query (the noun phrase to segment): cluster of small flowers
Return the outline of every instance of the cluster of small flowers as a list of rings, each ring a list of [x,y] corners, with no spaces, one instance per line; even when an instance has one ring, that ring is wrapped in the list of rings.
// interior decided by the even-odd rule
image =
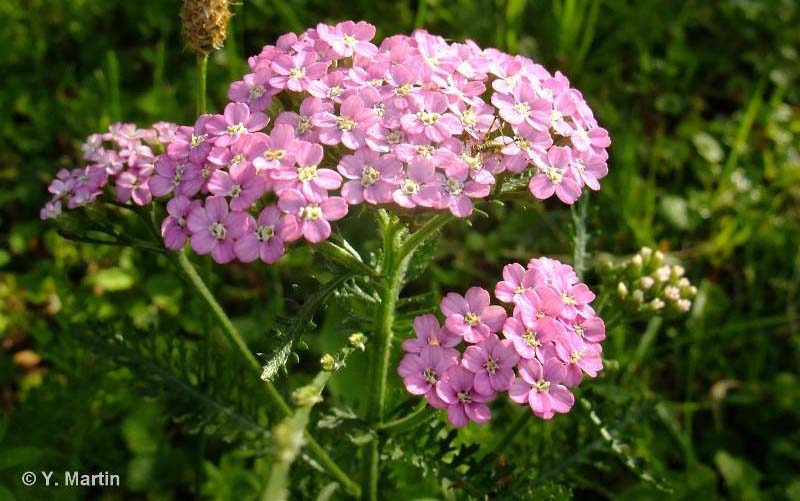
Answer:
[[[314,244],[330,237],[330,222],[345,217],[349,205],[394,203],[404,208],[420,207],[450,211],[459,218],[471,215],[474,199],[488,196],[500,173],[529,171],[531,193],[541,200],[555,195],[566,203],[574,203],[584,186],[596,190],[607,171],[609,133],[599,127],[583,97],[560,72],[553,75],[529,59],[479,47],[472,42],[447,44],[444,39],[423,31],[386,38],[379,46],[372,42],[376,28],[365,22],[345,21],[334,26],[322,24],[301,34],[285,34],[248,61],[252,71],[230,86],[224,115],[202,115],[192,127],[182,127],[156,168],[156,176],[169,183],[173,196],[162,229],[167,247],[178,250],[188,240],[197,254],[211,254],[216,262],[261,260],[274,263],[284,252],[284,244],[302,238]],[[273,121],[264,113],[270,109],[282,110]]]
[[[685,270],[682,266],[665,264],[665,255],[660,251],[654,251],[648,247],[643,247],[639,252],[629,259],[619,263],[606,262],[603,272],[607,277],[606,281],[612,285],[616,284],[617,295],[621,303],[620,308],[633,312],[652,314],[654,312],[679,315],[688,312],[697,293],[697,289],[684,275]]]
[[[486,423],[492,415],[486,404],[501,392],[507,392],[511,400],[520,404],[528,404],[536,416],[547,419],[570,410],[575,402],[570,389],[581,383],[584,373],[593,378],[602,369],[601,342],[605,337],[605,324],[590,305],[595,296],[586,285],[580,282],[572,267],[545,257],[531,260],[526,267],[516,263],[507,265],[503,271],[503,280],[496,285],[495,297],[513,308],[510,317],[504,307],[490,304],[490,293],[479,287],[470,288],[464,296],[448,293],[439,307],[446,320],[442,326],[434,314],[419,315],[412,324],[417,337],[402,342],[406,354],[399,364],[398,372],[410,394],[423,395],[432,408],[447,409],[449,422],[458,428],[471,421]],[[462,354],[456,349],[463,341],[467,345]]]
[[[166,122],[158,122],[150,128],[142,129],[133,124],[117,123],[110,126],[108,132],[90,135],[82,147],[84,160],[88,162],[88,166],[72,169],[61,169],[47,189],[54,196],[40,212],[40,217],[45,220],[61,215],[62,203],[66,201],[66,208],[72,209],[93,203],[103,192],[105,186],[113,182],[117,200],[121,202],[131,201],[139,206],[149,204],[153,197],[150,184],[156,158],[172,140],[178,125]]]

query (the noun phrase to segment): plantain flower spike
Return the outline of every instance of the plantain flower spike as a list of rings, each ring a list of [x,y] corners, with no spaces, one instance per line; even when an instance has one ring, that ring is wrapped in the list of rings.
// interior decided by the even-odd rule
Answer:
[[[217,50],[223,47],[227,34],[227,24],[231,16],[229,0],[183,0],[180,14],[183,34],[187,47],[197,55],[204,56],[213,50]]]

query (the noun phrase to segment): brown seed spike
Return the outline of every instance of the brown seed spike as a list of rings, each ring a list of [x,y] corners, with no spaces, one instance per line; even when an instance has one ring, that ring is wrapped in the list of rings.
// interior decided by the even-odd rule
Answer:
[[[199,55],[207,55],[210,51],[222,48],[227,35],[226,28],[231,15],[229,4],[229,0],[183,0],[180,16],[182,23],[182,31],[187,46],[190,50]]]

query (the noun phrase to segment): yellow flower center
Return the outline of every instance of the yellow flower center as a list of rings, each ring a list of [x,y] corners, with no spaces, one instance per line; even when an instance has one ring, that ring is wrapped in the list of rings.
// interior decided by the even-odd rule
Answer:
[[[361,181],[362,186],[371,186],[379,180],[381,176],[380,172],[372,166],[366,166],[362,172]]]
[[[297,166],[297,172],[298,180],[302,182],[307,182],[312,180],[316,178],[317,174],[317,166]]]
[[[353,119],[346,117],[337,117],[337,126],[340,130],[347,131],[351,131],[356,128],[356,123]]]
[[[316,205],[309,205],[304,207],[300,211],[299,216],[303,219],[309,221],[313,221],[322,218],[322,211],[320,207]]]
[[[467,312],[464,318],[465,319],[465,323],[470,326],[474,326],[478,324],[480,321],[480,317],[474,313],[472,312]]]
[[[422,111],[417,112],[417,117],[425,124],[429,126],[433,125],[438,122],[441,117],[441,115],[437,113]]]
[[[276,150],[268,150],[264,152],[263,156],[268,160],[282,160],[285,155],[285,150],[280,149]]]

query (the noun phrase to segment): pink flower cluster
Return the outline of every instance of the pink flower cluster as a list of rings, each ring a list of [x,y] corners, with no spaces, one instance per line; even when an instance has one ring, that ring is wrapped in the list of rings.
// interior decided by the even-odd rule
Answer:
[[[395,35],[374,44],[375,27],[365,22],[346,21],[333,26],[322,24],[299,35],[288,33],[249,59],[250,72],[229,87],[229,103],[221,115],[201,115],[192,127],[161,123],[146,131],[129,124],[114,124],[109,133],[92,135],[84,148],[89,167],[60,171],[48,189],[54,196],[41,212],[42,219],[59,215],[64,199],[68,209],[92,203],[113,177],[117,200],[144,206],[155,197],[170,197],[161,230],[166,247],[178,251],[188,242],[197,254],[210,254],[218,264],[234,260],[274,262],[284,254],[286,244],[301,239],[313,244],[329,238],[332,222],[346,216],[350,204],[395,204],[405,209],[447,210],[459,218],[472,214],[474,200],[488,197],[502,175],[525,173],[530,178],[529,190],[539,200],[554,196],[571,205],[586,187],[596,191],[607,170],[609,135],[597,123],[583,97],[560,72],[553,75],[530,59],[478,47],[474,42],[452,43],[421,30],[409,36]],[[279,110],[273,121],[265,112]],[[155,157],[167,142],[166,152]]]
[[[172,140],[178,125],[166,122],[159,122],[147,129],[141,129],[132,124],[117,123],[110,126],[108,132],[89,136],[83,147],[83,158],[88,162],[88,166],[72,169],[61,169],[47,189],[53,196],[40,212],[40,218],[45,219],[57,217],[62,211],[63,202],[69,210],[93,203],[103,192],[105,186],[113,182],[116,198],[121,202],[131,201],[139,206],[148,204],[153,198],[150,185],[157,156],[161,153]]]
[[[449,292],[439,307],[445,319],[443,326],[434,314],[419,315],[412,324],[417,337],[403,342],[405,354],[398,367],[398,372],[410,394],[423,395],[431,407],[447,410],[450,423],[460,428],[470,421],[485,423],[492,417],[487,403],[505,391],[513,402],[529,405],[534,415],[548,420],[558,413],[567,413],[572,407],[575,399],[570,389],[580,384],[584,374],[594,377],[602,370],[601,343],[605,336],[605,325],[590,305],[595,296],[586,285],[580,282],[572,267],[545,257],[531,260],[526,267],[516,263],[507,265],[503,271],[503,280],[496,285],[495,297],[512,308],[510,317],[504,307],[490,304],[490,293],[479,287],[471,287],[464,296]],[[463,343],[467,345],[462,353],[456,348]]]
[[[248,60],[251,72],[230,86],[224,115],[202,115],[192,127],[180,127],[166,155],[156,162],[153,195],[173,194],[161,229],[168,248],[179,249],[188,241],[197,254],[211,254],[216,262],[264,260],[272,263],[284,253],[285,244],[302,238],[314,244],[330,237],[331,222],[346,216],[349,204],[395,204],[408,209],[416,207],[449,211],[460,218],[472,214],[474,199],[488,197],[500,174],[531,171],[530,190],[539,199],[555,195],[568,204],[575,202],[584,186],[598,190],[598,180],[607,174],[608,133],[599,127],[583,97],[560,73],[553,75],[527,58],[479,48],[472,42],[450,44],[423,31],[386,38],[379,46],[373,42],[375,27],[365,22],[345,21],[334,26],[320,24],[300,35],[289,33]],[[282,109],[273,120],[264,113]]]

